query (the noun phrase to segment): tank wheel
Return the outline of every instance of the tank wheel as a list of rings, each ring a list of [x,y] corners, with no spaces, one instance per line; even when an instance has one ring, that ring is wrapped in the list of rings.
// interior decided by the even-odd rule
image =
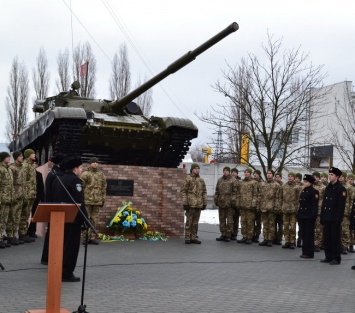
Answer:
[[[53,146],[51,142],[48,146],[47,161],[53,156]]]
[[[36,159],[38,163],[38,165],[42,165],[41,160],[41,153],[42,155],[41,150],[41,148],[38,148],[36,151],[35,156],[36,154]]]
[[[41,158],[40,161],[41,165],[45,164],[47,161],[46,155],[48,154],[46,152],[47,148],[45,147],[44,146],[41,150],[41,155],[40,153]]]

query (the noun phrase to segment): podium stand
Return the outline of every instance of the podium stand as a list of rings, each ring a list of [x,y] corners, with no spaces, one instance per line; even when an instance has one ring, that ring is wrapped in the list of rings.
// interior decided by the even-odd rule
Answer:
[[[33,222],[50,222],[49,249],[47,284],[47,288],[46,309],[36,310],[27,310],[26,313],[70,313],[67,309],[60,308],[61,296],[62,274],[63,253],[64,235],[64,223],[72,223],[74,220],[78,212],[76,205],[70,204],[40,203],[33,218]]]

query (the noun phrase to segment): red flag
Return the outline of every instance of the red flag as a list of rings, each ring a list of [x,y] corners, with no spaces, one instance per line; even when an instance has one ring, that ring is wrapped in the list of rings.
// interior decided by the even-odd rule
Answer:
[[[80,66],[80,77],[82,77],[86,75],[87,73],[88,66],[88,62],[86,62]]]

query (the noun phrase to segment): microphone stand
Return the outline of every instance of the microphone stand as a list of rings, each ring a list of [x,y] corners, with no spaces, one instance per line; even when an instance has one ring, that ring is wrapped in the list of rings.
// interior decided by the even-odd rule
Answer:
[[[85,281],[86,273],[87,255],[88,237],[88,233],[89,227],[98,237],[98,233],[91,223],[90,221],[83,212],[78,204],[74,199],[65,186],[55,171],[55,170],[52,169],[51,173],[52,172],[70,198],[72,202],[77,208],[81,216],[83,217],[84,221],[85,233],[86,231],[85,238],[84,258],[83,273],[82,286],[81,297],[81,301],[77,311],[72,312],[75,313],[90,313],[86,311],[86,305],[84,305],[84,301]]]

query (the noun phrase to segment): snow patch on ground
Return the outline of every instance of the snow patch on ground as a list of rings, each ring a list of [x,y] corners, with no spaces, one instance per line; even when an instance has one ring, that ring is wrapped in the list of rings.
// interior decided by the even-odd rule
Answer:
[[[203,223],[212,224],[216,225],[219,224],[218,210],[202,210],[201,213],[199,223]]]

